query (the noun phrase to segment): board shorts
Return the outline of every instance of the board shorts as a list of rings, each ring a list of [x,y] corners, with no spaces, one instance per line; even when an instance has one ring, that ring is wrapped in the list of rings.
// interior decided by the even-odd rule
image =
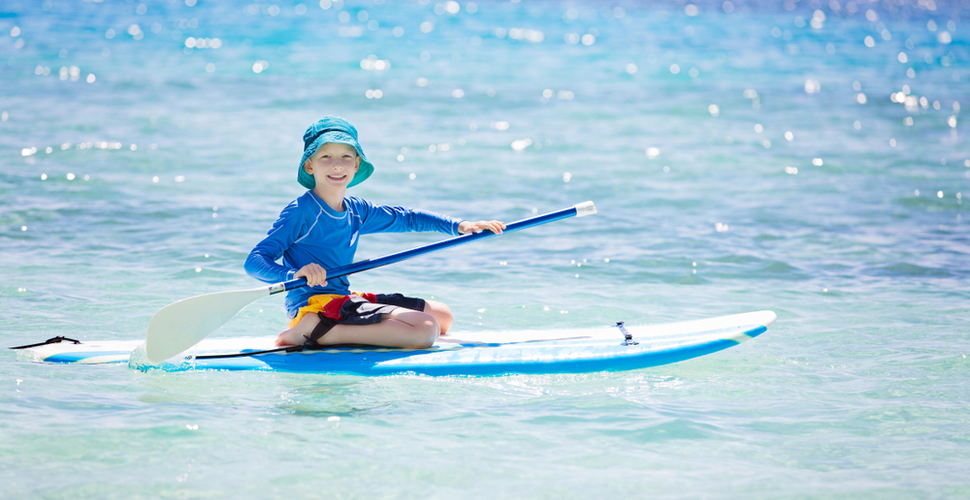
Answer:
[[[295,326],[308,314],[317,314],[321,321],[314,329],[311,335],[306,338],[307,342],[305,346],[310,349],[317,348],[317,340],[325,335],[336,324],[359,325],[377,324],[381,322],[384,314],[388,314],[399,308],[404,308],[424,312],[426,301],[420,298],[408,297],[398,293],[390,294],[378,294],[354,292],[348,296],[328,294],[311,296],[306,306],[300,308],[297,314],[289,323],[290,328]]]

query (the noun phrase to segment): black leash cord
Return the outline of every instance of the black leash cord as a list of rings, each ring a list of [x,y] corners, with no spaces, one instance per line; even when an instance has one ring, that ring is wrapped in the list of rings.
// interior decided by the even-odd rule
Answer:
[[[212,359],[229,358],[259,355],[280,352],[299,352],[304,350],[305,346],[291,346],[287,347],[283,347],[270,350],[255,351],[229,354],[201,355],[196,356],[196,359]]]
[[[210,355],[201,355],[196,357],[196,359],[211,359],[228,358],[250,356],[280,352],[299,352],[305,350],[305,346],[290,346],[267,350],[238,353]],[[62,336],[57,336],[42,342],[26,345],[10,347],[8,349],[16,350],[27,349],[55,343],[68,342],[75,344],[81,344],[80,341]]]
[[[15,350],[32,348],[50,344],[63,342],[65,341],[70,342],[74,344],[81,344],[81,342],[77,340],[61,336],[57,336],[49,339],[43,342],[27,345],[11,347],[9,349]]]

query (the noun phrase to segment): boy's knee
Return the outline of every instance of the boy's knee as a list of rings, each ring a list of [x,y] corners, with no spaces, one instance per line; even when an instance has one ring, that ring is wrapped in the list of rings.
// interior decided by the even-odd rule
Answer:
[[[425,314],[426,318],[423,318],[416,329],[417,333],[414,340],[414,348],[427,348],[433,345],[440,334],[440,326],[435,317],[429,314]]]
[[[425,312],[435,317],[439,324],[440,333],[446,332],[450,327],[453,321],[453,316],[449,306],[443,303],[435,301],[427,301],[424,313]]]
[[[448,305],[440,303],[441,308],[440,309],[440,316],[446,320],[450,322],[453,318],[453,314]]]

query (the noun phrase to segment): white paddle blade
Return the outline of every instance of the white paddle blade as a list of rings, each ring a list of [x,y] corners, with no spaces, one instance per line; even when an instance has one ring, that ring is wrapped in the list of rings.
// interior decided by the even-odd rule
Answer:
[[[158,311],[152,318],[148,327],[146,353],[149,360],[158,363],[184,352],[202,340],[212,332],[227,322],[243,308],[255,300],[269,295],[269,289],[265,287],[251,290],[219,292],[184,299],[168,305]]]

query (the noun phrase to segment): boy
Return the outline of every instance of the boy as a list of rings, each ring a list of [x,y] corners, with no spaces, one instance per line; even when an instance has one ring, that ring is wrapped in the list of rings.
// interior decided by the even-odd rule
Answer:
[[[267,235],[251,252],[245,263],[247,273],[260,280],[271,283],[304,277],[309,286],[287,292],[286,306],[291,322],[275,341],[278,346],[303,345],[312,350],[324,345],[355,344],[410,348],[426,348],[449,329],[453,320],[450,309],[443,303],[395,294],[383,295],[351,293],[346,276],[327,281],[326,270],[352,263],[360,234],[383,232],[436,231],[452,234],[478,233],[486,229],[500,234],[506,227],[500,220],[468,222],[430,212],[401,207],[379,206],[360,198],[346,195],[347,188],[360,183],[373,173],[374,167],[366,158],[358,142],[356,129],[343,118],[328,116],[308,128],[304,136],[305,149],[298,172],[298,182],[310,190],[286,207]],[[282,265],[275,263],[282,256]]]

